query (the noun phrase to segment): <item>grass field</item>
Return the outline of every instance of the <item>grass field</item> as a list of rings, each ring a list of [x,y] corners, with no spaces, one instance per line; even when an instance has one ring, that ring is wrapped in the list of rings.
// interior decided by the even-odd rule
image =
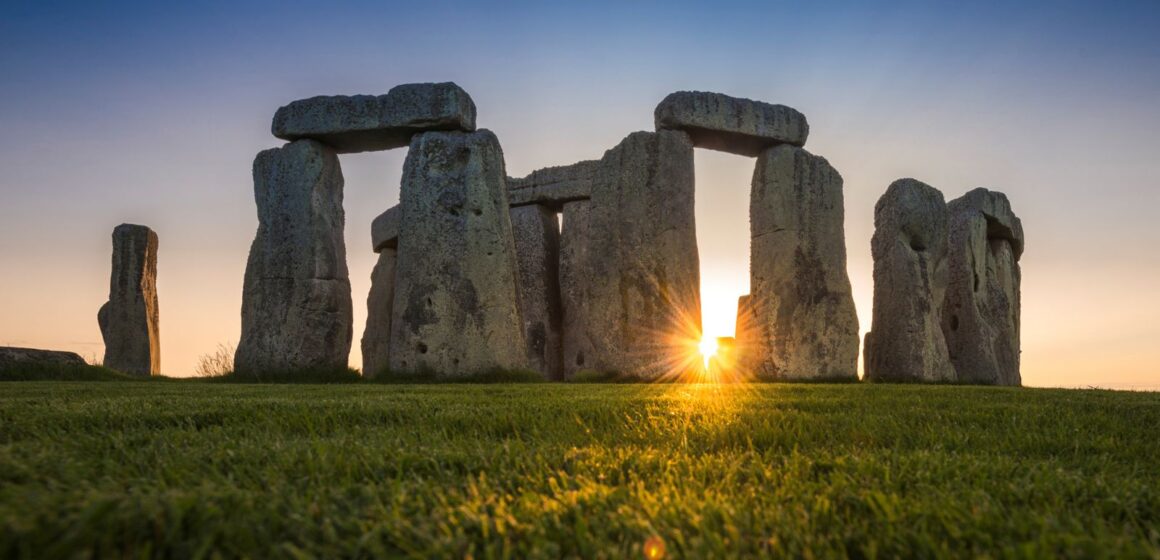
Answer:
[[[933,557],[943,556],[1160,558],[1160,393],[871,385],[601,385],[581,384],[433,385],[251,385],[192,382],[0,383],[0,557],[149,556],[357,557],[382,556],[505,558],[570,556],[644,558],[644,544],[663,542],[668,557],[776,556]]]

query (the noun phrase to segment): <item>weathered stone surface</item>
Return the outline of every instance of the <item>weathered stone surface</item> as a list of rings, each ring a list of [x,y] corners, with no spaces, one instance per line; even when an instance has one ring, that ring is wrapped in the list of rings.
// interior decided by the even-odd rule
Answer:
[[[13,347],[0,347],[0,372],[12,369],[17,369],[23,366],[82,366],[87,364],[82,357],[72,352]]]
[[[380,150],[407,146],[415,133],[434,130],[463,130],[470,131],[475,129],[476,109],[471,97],[455,83],[447,82],[406,84],[397,86],[384,95],[321,96],[295,101],[277,110],[272,123],[272,135],[286,140],[313,139],[323,142],[340,153]]]
[[[372,248],[376,253],[381,251],[386,248],[396,248],[398,240],[399,228],[401,217],[401,207],[396,205],[376,217],[372,222]]]
[[[590,160],[566,166],[552,167],[537,170],[523,178],[509,178],[509,204],[514,207],[533,204],[546,206],[557,212],[562,210],[564,203],[590,199],[593,181],[600,166],[600,161]]]
[[[389,365],[390,338],[395,278],[397,262],[397,250],[393,247],[385,247],[380,250],[378,259],[371,276],[371,286],[367,299],[367,320],[361,344],[364,377],[375,378]]]
[[[1017,386],[1021,384],[1020,364],[1020,294],[1021,272],[1018,262],[1024,246],[1022,224],[1012,211],[1007,197],[1002,193],[976,189],[949,203],[949,282],[942,313],[942,329],[958,382]]]
[[[561,245],[561,295],[564,306],[564,376],[586,369],[652,378],[683,374],[702,367],[696,345],[700,340],[699,265],[695,232],[693,146],[687,135],[679,131],[664,130],[656,133],[635,132],[604,155],[592,186],[591,200],[564,203]]]
[[[158,237],[150,228],[141,225],[121,224],[112,233],[113,249],[109,299],[98,311],[98,321],[105,345],[104,366],[134,375],[147,376],[160,374],[159,310],[156,283]]]
[[[856,379],[859,343],[857,318],[846,268],[842,177],[825,159],[793,146],[781,145],[765,151],[758,157],[750,196],[751,246],[751,296],[754,300],[759,341],[757,375],[762,378],[792,380]]]
[[[529,354],[530,366],[549,379],[562,380],[562,311],[559,289],[559,226],[555,213],[546,207],[537,205],[512,208],[510,212],[519,272],[519,302]]]
[[[344,243],[343,180],[336,152],[314,140],[300,140],[258,154],[253,165],[254,188],[259,224],[247,263],[242,308],[242,332],[235,358],[235,370],[257,374],[308,369],[335,370],[347,367],[352,335],[352,306]]]
[[[752,379],[756,377],[757,366],[763,354],[761,340],[761,331],[758,327],[756,312],[752,296],[746,294],[738,298],[734,343],[734,367],[742,379]]]
[[[414,136],[404,167],[401,196],[402,209],[389,359],[392,372],[432,371],[445,376],[470,375],[497,368],[518,369],[527,368],[527,350],[517,301],[518,273],[507,196],[503,155],[499,142],[489,130],[474,132],[428,132]]]
[[[865,343],[865,375],[870,381],[951,381],[955,378],[940,324],[947,283],[947,209],[941,191],[913,179],[901,179],[892,184],[875,205],[875,231],[872,238],[874,293],[871,331],[867,333]]]
[[[670,94],[657,107],[654,114],[656,130],[669,129],[683,130],[689,134],[695,146],[748,156],[756,156],[766,149],[778,144],[805,145],[809,130],[805,116],[793,108],[715,93],[682,91]]]

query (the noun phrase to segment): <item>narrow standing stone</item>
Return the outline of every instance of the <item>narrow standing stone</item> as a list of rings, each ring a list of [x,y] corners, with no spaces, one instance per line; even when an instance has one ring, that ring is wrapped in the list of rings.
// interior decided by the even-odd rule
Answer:
[[[874,289],[872,327],[865,340],[865,374],[869,381],[950,381],[955,378],[940,324],[942,305],[947,286],[947,209],[941,191],[913,179],[900,179],[892,184],[875,205],[875,230],[872,239]]]
[[[343,179],[336,153],[321,143],[311,140],[300,140],[257,154],[253,169],[259,225],[247,262],[242,309],[242,332],[235,358],[235,370],[259,375],[310,369],[336,371],[346,368],[352,338],[352,307],[344,240]]]
[[[519,301],[529,353],[530,365],[549,379],[562,381],[562,341],[561,337],[562,315],[559,286],[559,267],[560,233],[556,214],[544,206],[530,205],[511,208],[511,216],[519,273],[520,294]]]
[[[130,374],[142,376],[160,375],[159,311],[156,284],[158,237],[150,228],[141,225],[121,224],[112,233],[113,249],[109,299],[98,311],[98,321],[105,345],[104,366]]]
[[[652,379],[680,375],[703,368],[697,348],[701,333],[699,294],[699,262],[695,234],[693,145],[686,133],[665,129],[657,133],[635,132],[605,154],[593,180],[590,201],[564,203],[561,249],[561,288],[564,307],[564,370],[567,377],[584,368]]]
[[[997,385],[1020,386],[1020,292],[1021,274],[1018,262],[1023,250],[1024,238],[1021,221],[1012,211],[1007,197],[1002,193],[977,188],[948,204],[950,217],[949,234],[949,282],[942,318],[942,329],[946,339],[950,359],[955,368],[957,380],[961,382]]]
[[[846,268],[842,177],[825,159],[793,146],[781,145],[767,150],[758,157],[750,197],[751,243],[751,295],[754,299],[758,333],[757,375],[762,378],[793,380],[856,380],[859,339],[857,318]]]
[[[527,351],[518,305],[518,277],[515,248],[509,212],[503,155],[499,142],[489,130],[473,132],[427,132],[414,136],[404,167],[394,303],[392,313],[389,361],[392,372],[430,372],[444,376],[464,376],[496,369],[526,369]]]
[[[397,247],[382,247],[378,259],[371,276],[371,286],[367,299],[367,320],[361,344],[364,376],[370,378],[378,377],[389,365],[390,338],[395,278],[397,262]]]

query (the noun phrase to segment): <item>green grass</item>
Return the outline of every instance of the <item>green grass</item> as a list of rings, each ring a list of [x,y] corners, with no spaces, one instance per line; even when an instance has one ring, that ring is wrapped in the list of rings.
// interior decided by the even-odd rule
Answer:
[[[466,385],[253,385],[210,383],[28,383],[0,383],[0,558],[158,556],[345,557],[388,556],[502,558],[543,557],[639,557],[646,538],[661,536],[671,557],[701,558],[745,555],[841,557],[1160,557],[1160,394],[936,386],[754,384],[750,386],[587,384]]]
[[[0,368],[0,381],[129,381],[137,379],[121,372],[101,366],[89,365],[55,364],[21,364],[16,367]]]

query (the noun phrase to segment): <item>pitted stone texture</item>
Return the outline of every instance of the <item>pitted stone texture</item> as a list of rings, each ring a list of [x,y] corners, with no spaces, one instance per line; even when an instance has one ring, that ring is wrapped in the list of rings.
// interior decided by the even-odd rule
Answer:
[[[13,347],[0,347],[0,371],[18,369],[24,366],[83,366],[87,363],[77,354],[72,352]]]
[[[695,235],[693,146],[685,132],[666,130],[654,133],[635,132],[605,154],[592,185],[591,200],[564,204],[561,247],[561,289],[564,306],[564,370],[567,378],[583,368],[654,379],[702,368],[696,346],[701,334],[699,294],[699,262]]]
[[[325,143],[340,153],[347,153],[389,149],[407,146],[413,135],[419,132],[437,130],[460,130],[471,131],[475,129],[476,109],[473,101],[463,89],[451,82],[406,84],[397,86],[384,95],[321,96],[295,101],[279,109],[273,118],[272,131],[274,136],[285,140],[314,139]]]
[[[751,244],[751,296],[754,300],[759,342],[757,373],[760,378],[788,380],[856,380],[859,342],[858,323],[846,266],[842,177],[825,159],[793,146],[781,145],[765,151],[758,157],[750,196]]]
[[[715,93],[682,91],[670,94],[656,108],[654,114],[656,130],[676,129],[688,132],[695,146],[747,156],[756,156],[766,149],[778,144],[804,145],[808,135],[809,127],[805,116],[793,108]]]
[[[1022,224],[1012,211],[1004,193],[975,189],[948,204],[950,218],[948,267],[949,282],[942,314],[942,327],[951,361],[955,368],[957,382],[1017,386],[1021,384],[1020,365],[1020,293],[1021,273],[1018,261],[1023,248]]]
[[[352,335],[352,305],[344,242],[343,179],[336,152],[314,140],[300,140],[258,154],[253,165],[254,188],[259,224],[248,258],[242,304],[242,332],[235,358],[236,371],[258,374],[312,369],[337,370],[347,367]]]
[[[367,299],[367,320],[361,344],[364,377],[375,378],[389,366],[390,337],[395,278],[397,262],[397,252],[395,248],[384,248],[379,253],[378,259],[371,276],[371,286]]]
[[[509,202],[513,207],[533,204],[546,206],[555,211],[561,211],[564,203],[590,199],[593,182],[600,167],[599,160],[589,160],[566,166],[551,167],[537,170],[523,178],[508,178]]]
[[[429,132],[414,136],[405,164],[401,196],[402,215],[399,240],[389,362],[392,372],[431,372],[444,376],[464,376],[496,369],[526,369],[527,351],[518,305],[518,273],[507,196],[503,155],[499,142],[489,130],[474,132]]]
[[[150,228],[141,225],[123,224],[115,228],[112,235],[113,249],[109,299],[98,311],[98,321],[105,345],[104,366],[134,375],[143,376],[160,375],[159,311],[156,284],[158,237]]]
[[[865,371],[867,379],[873,381],[952,381],[955,377],[940,324],[942,306],[947,286],[947,209],[941,191],[913,179],[901,179],[892,184],[875,205],[875,231],[872,238],[874,293],[871,331],[867,333],[865,344]]]
[[[401,207],[397,205],[389,209],[378,216],[372,221],[372,247],[375,252],[380,252],[386,248],[396,248],[398,240],[399,228],[401,217]]]
[[[562,380],[562,311],[559,288],[559,226],[555,213],[543,206],[531,205],[512,208],[510,212],[519,271],[519,301],[529,353],[530,366],[551,380]]]

